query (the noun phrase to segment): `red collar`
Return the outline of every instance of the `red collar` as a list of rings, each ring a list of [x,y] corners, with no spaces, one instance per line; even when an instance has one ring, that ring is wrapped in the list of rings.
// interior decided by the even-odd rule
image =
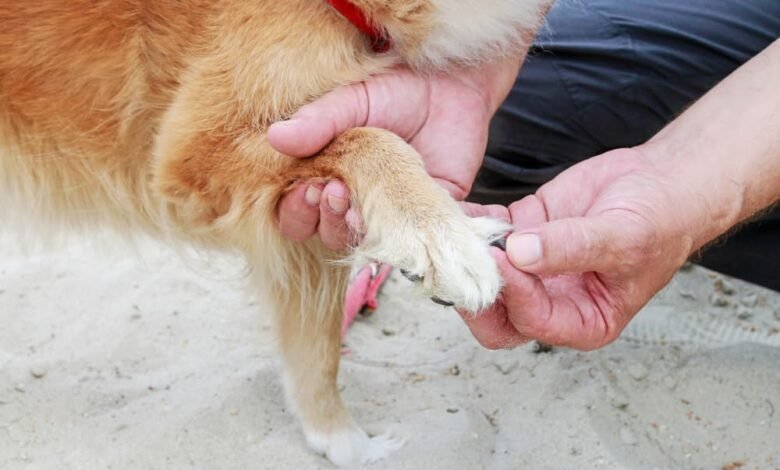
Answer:
[[[375,53],[383,53],[388,51],[392,46],[392,42],[385,30],[372,24],[361,9],[355,5],[349,0],[326,0],[329,4],[360,31],[370,39],[372,48]]]

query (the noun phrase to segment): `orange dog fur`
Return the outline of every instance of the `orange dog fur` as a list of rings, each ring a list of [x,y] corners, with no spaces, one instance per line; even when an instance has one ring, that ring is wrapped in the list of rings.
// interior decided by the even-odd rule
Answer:
[[[327,251],[317,239],[299,245],[283,239],[277,230],[276,209],[279,199],[302,178],[340,179],[346,182],[365,220],[366,236],[353,256],[382,260],[424,276],[425,292],[474,311],[493,303],[502,283],[486,243],[505,229],[496,221],[466,218],[449,196],[428,177],[415,150],[385,130],[363,128],[346,132],[315,158],[297,161],[277,154],[266,142],[265,131],[270,123],[288,117],[305,104],[338,86],[362,80],[404,62],[420,72],[491,59],[521,46],[522,32],[533,29],[547,0],[354,0],[394,41],[392,53],[373,54],[365,37],[321,0],[184,0],[173,2],[146,0],[7,0],[0,3],[0,181],[4,208],[53,226],[88,229],[100,224],[122,231],[139,230],[179,243],[242,252],[253,269],[253,286],[273,299],[287,389],[310,445],[338,465],[382,459],[402,442],[390,436],[368,437],[352,420],[339,396],[337,385],[343,294],[348,276],[347,254]]]

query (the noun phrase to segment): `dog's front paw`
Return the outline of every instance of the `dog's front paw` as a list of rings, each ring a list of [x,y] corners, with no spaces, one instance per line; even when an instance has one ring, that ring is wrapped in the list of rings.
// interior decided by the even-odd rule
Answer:
[[[502,238],[508,230],[507,223],[489,218],[469,218],[460,213],[432,220],[425,220],[412,228],[398,229],[393,232],[386,231],[373,252],[377,259],[393,264],[401,269],[406,277],[420,286],[424,293],[438,303],[447,306],[452,306],[476,313],[492,305],[500,292],[502,281],[497,265],[490,252],[490,244]]]
[[[506,224],[495,219],[483,218],[470,219],[464,217],[454,223],[426,233],[424,241],[429,262],[428,268],[422,275],[420,271],[411,271],[413,280],[417,275],[425,291],[430,294],[433,300],[441,305],[457,307],[475,313],[492,305],[495,301],[502,287],[502,279],[495,261],[490,252],[490,244],[504,235],[507,230]]]
[[[405,444],[405,439],[389,433],[373,437],[369,437],[363,430],[356,427],[352,429],[340,431],[327,436],[314,433],[307,433],[307,441],[314,450],[326,456],[334,465],[342,467],[359,464],[370,464],[386,458]]]

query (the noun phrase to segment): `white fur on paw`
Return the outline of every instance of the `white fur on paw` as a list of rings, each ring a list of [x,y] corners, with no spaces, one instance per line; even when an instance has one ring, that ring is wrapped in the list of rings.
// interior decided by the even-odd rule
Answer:
[[[418,279],[424,294],[468,311],[476,313],[494,304],[502,286],[502,280],[496,263],[490,252],[490,244],[503,236],[508,230],[508,225],[500,220],[485,218],[470,218],[459,212],[454,212],[437,220],[426,220],[412,228],[392,227],[381,226],[377,238],[368,243],[363,254],[371,258],[390,263],[406,271],[411,278]]]
[[[443,230],[428,235],[433,239],[427,249],[431,264],[423,280],[423,288],[441,301],[453,303],[457,307],[473,312],[478,312],[494,303],[502,287],[502,279],[496,263],[490,252],[490,244],[508,232],[506,224],[498,220],[486,218],[463,218]]]
[[[312,433],[307,433],[307,441],[314,450],[325,455],[333,464],[340,467],[358,464],[366,464],[373,463],[386,458],[405,444],[405,439],[388,433],[374,437],[370,437],[362,430],[356,427],[350,430],[341,431],[328,436]]]
[[[381,435],[369,438],[368,446],[366,448],[361,457],[360,462],[364,464],[373,463],[387,458],[392,453],[398,450],[405,445],[406,439],[391,433],[386,433]]]

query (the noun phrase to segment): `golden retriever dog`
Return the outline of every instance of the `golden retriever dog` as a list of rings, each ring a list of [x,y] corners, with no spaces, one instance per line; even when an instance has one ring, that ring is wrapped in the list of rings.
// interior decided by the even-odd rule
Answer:
[[[425,293],[475,312],[495,302],[502,282],[487,245],[505,230],[499,221],[466,218],[456,203],[426,174],[419,155],[405,142],[385,129],[359,128],[343,133],[315,158],[295,160],[276,153],[264,137],[269,124],[289,117],[303,105],[341,85],[354,83],[404,64],[421,73],[490,60],[516,51],[538,22],[547,0],[68,0],[3,0],[0,4],[0,178],[2,206],[25,223],[44,222],[47,231],[60,228],[89,230],[100,225],[122,232],[141,231],[177,244],[190,243],[203,248],[240,252],[252,270],[252,287],[272,299],[286,389],[310,446],[336,464],[364,463],[383,458],[403,443],[390,435],[370,437],[355,423],[343,404],[337,386],[343,299],[350,270],[347,256],[388,262],[421,278]],[[278,231],[277,204],[298,182],[311,178],[344,180],[364,218],[365,236],[350,254],[327,251],[317,239],[303,244],[286,241]],[[382,35],[371,38],[344,8],[359,12]]]

